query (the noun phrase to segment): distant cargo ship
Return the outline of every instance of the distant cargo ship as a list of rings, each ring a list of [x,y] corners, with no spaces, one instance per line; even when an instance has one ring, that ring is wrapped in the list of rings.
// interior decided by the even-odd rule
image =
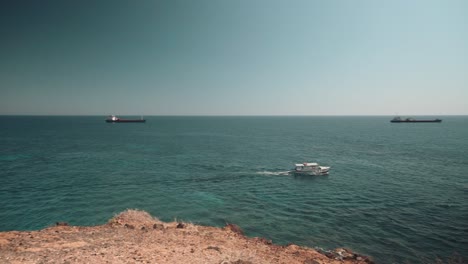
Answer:
[[[117,117],[113,115],[110,115],[105,121],[108,123],[144,123],[147,121],[142,117],[139,119],[122,119]]]
[[[425,120],[409,118],[403,119],[399,117],[395,117],[389,122],[396,123],[439,123],[443,121],[440,119],[427,119]]]

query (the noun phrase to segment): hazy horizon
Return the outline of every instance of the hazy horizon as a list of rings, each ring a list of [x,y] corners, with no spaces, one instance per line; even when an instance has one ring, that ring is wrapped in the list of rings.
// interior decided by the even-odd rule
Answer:
[[[401,115],[326,115],[328,114],[320,115],[222,115],[218,114],[206,115],[156,115],[124,114],[101,114],[103,115],[91,114],[80,115],[74,114],[0,114],[0,116],[13,116],[36,117],[55,117],[53,116],[60,117],[60,116],[67,117],[107,117],[113,115],[120,117],[396,117],[394,116],[404,117],[464,117],[468,116],[463,114],[443,115],[427,115],[429,114],[421,115],[413,115],[409,114]]]
[[[468,2],[461,0],[374,1],[370,0],[350,1],[333,0],[329,1],[296,0],[287,2],[278,0],[236,1],[137,1],[62,2],[49,0],[0,3],[0,115],[83,115],[206,116],[417,116],[468,115]]]

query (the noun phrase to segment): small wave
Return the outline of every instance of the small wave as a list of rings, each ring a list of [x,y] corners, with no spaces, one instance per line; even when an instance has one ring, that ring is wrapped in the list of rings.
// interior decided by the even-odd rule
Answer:
[[[30,158],[29,157],[28,155],[19,154],[17,155],[0,155],[0,161],[16,161],[20,159]]]
[[[266,175],[273,175],[277,176],[282,175],[289,175],[289,172],[291,171],[260,171],[255,174]]]

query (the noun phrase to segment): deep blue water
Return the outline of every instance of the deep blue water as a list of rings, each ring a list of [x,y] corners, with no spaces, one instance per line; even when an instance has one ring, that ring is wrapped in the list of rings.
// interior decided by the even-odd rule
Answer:
[[[281,244],[293,243],[326,248],[345,247],[373,256],[379,263],[424,262],[439,257],[444,259],[455,254],[468,258],[468,117],[443,117],[443,123],[411,124],[392,124],[389,117],[147,117],[147,124],[106,124],[103,117],[46,117],[0,116],[0,231],[41,229],[61,220],[76,225],[102,225],[115,214],[128,208],[142,209],[165,221],[176,219],[206,225],[222,226],[229,222],[237,224],[250,236],[262,236]],[[297,163],[314,162],[333,167],[329,176],[291,176],[284,173]]]

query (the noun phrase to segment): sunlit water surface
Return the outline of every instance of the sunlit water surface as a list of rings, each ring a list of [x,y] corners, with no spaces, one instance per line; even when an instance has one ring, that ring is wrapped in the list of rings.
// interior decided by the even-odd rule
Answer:
[[[22,117],[0,116],[0,230],[27,230],[44,228],[58,221],[66,221],[75,225],[102,225],[115,214],[128,208],[142,209],[165,221],[177,219],[204,225],[222,226],[229,222],[239,225],[250,236],[262,236],[280,244],[292,243],[325,248],[346,247],[371,256],[380,263],[422,262],[440,257],[444,259],[457,253],[466,259],[468,244],[468,117],[443,117],[443,123],[409,124],[392,124],[389,117],[147,117],[147,124],[107,124],[102,117]],[[293,176],[286,173],[294,164],[308,161],[332,167],[330,176]]]

